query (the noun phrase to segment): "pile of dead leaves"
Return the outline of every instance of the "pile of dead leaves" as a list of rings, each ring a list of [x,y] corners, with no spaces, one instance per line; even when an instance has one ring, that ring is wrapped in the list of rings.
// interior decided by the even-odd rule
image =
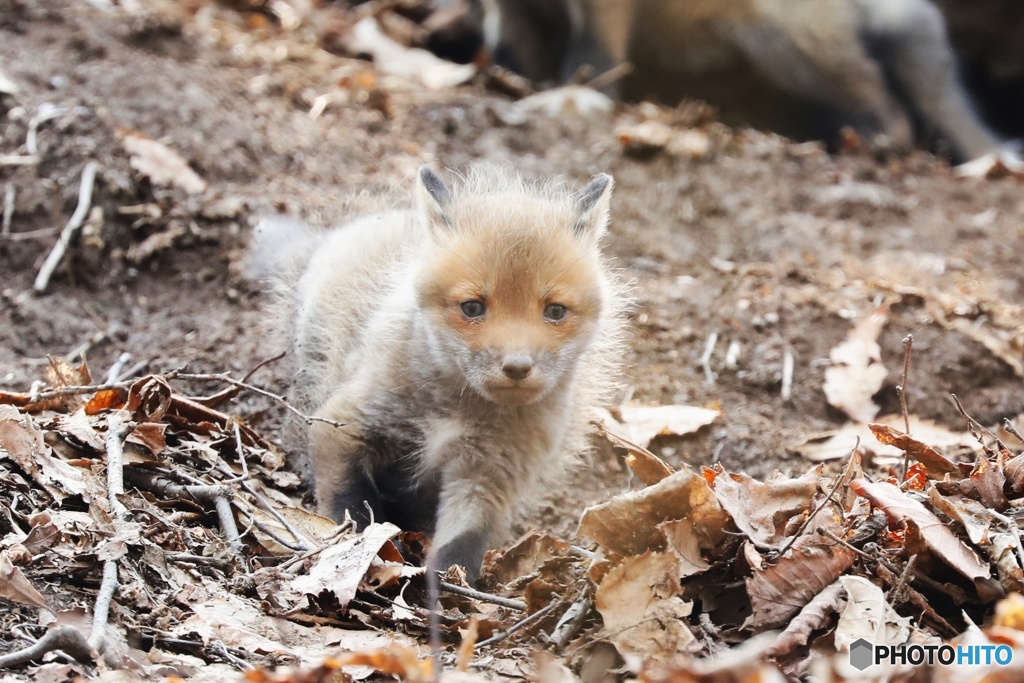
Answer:
[[[179,371],[94,386],[86,369],[53,361],[47,382],[24,394],[0,394],[0,597],[14,607],[0,611],[0,666],[56,677],[114,672],[143,679],[170,675],[200,679],[246,670],[251,681],[314,681],[385,674],[416,682],[441,677],[599,682],[628,672],[646,681],[773,681],[812,675],[821,680],[861,680],[849,663],[848,646],[862,638],[874,644],[965,642],[1009,645],[1021,656],[1008,667],[930,670],[923,666],[876,666],[873,678],[960,681],[985,673],[1011,681],[1024,663],[1024,553],[1017,521],[1024,497],[1024,459],[971,421],[980,446],[969,463],[958,461],[887,425],[871,425],[878,441],[906,452],[910,468],[866,471],[857,449],[833,475],[821,463],[797,478],[776,475],[764,482],[720,468],[675,471],[640,444],[659,434],[684,432],[716,419],[716,410],[628,406],[601,416],[600,426],[645,486],[585,510],[575,543],[534,531],[486,559],[479,591],[466,586],[457,569],[443,580],[438,618],[442,651],[430,658],[431,613],[422,563],[428,540],[381,522],[359,533],[304,510],[297,480],[270,442],[218,407],[241,391],[272,393],[226,375],[192,375]],[[217,381],[230,386],[210,396],[188,396],[171,384]],[[54,640],[63,652],[44,650]]]

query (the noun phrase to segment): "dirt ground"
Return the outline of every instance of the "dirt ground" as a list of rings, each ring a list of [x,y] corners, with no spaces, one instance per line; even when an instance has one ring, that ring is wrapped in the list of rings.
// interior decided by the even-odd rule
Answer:
[[[362,192],[406,192],[420,163],[458,170],[478,161],[510,163],[531,178],[552,177],[579,184],[595,172],[608,171],[616,180],[608,251],[635,285],[637,299],[626,381],[633,399],[721,407],[722,418],[694,436],[658,440],[655,450],[671,463],[722,464],[762,478],[773,470],[803,471],[808,463],[791,450],[807,436],[840,427],[847,419],[827,404],[822,388],[829,353],[858,318],[884,304],[892,308],[880,341],[889,376],[877,399],[885,413],[897,412],[904,336],[914,334],[914,352],[908,395],[910,412],[960,430],[964,427],[949,399],[951,391],[985,425],[1024,413],[1022,379],[972,333],[991,325],[1020,359],[1020,323],[999,318],[1024,297],[1020,246],[1024,237],[1024,197],[1019,179],[963,179],[928,154],[878,157],[867,150],[830,155],[818,144],[798,144],[767,134],[702,123],[711,150],[700,158],[625,155],[614,131],[623,124],[654,118],[679,126],[680,111],[618,105],[614,113],[530,117],[519,125],[502,123],[510,98],[488,90],[482,80],[436,92],[379,79],[363,89],[371,64],[326,53],[273,27],[249,29],[225,7],[175,15],[166,8],[133,14],[95,9],[85,2],[43,0],[0,5],[0,67],[22,90],[0,100],[0,154],[16,154],[38,105],[48,102],[67,111],[38,129],[39,165],[0,167],[0,190],[17,190],[10,238],[0,236],[0,388],[24,390],[41,376],[48,355],[63,356],[90,339],[87,361],[99,376],[125,351],[161,370],[188,364],[195,371],[240,373],[280,350],[262,331],[264,298],[238,269],[253,226],[260,216],[280,211],[326,225],[342,221],[351,198]],[[210,186],[199,196],[153,186],[131,168],[119,136],[133,130],[175,149]],[[616,459],[601,455],[533,520],[565,533],[574,527],[583,506],[629,487],[628,475]],[[102,208],[102,220],[91,220],[44,296],[31,291],[36,272],[77,203],[81,169],[90,158],[102,165],[94,203]],[[261,398],[247,398],[234,408],[274,432],[281,415]],[[267,388],[286,391],[287,362],[272,365],[256,376]],[[178,229],[172,246],[147,256],[136,253],[143,239]],[[783,357],[789,351],[795,359],[791,399],[781,397]],[[709,384],[700,361],[711,333],[719,335],[709,366],[718,377]],[[311,102],[322,93],[339,93],[318,117],[310,116]],[[161,216],[142,219],[130,206],[158,204]],[[725,368],[726,349],[735,341],[741,346],[737,367]]]

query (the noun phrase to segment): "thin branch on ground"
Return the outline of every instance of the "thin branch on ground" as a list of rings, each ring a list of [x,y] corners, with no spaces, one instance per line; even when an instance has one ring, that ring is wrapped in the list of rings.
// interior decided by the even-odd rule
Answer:
[[[92,627],[88,642],[91,648],[101,654],[106,648],[105,631],[109,615],[110,605],[118,587],[118,568],[116,560],[106,560],[103,565],[103,577],[93,610],[93,616]]]
[[[5,193],[2,220],[0,224],[0,233],[6,237],[10,235],[10,230],[15,206],[16,194],[15,186],[11,182],[6,185]]]
[[[912,334],[908,334],[902,341],[905,351],[904,366],[900,385],[896,387],[901,406],[901,409],[905,424],[905,434],[910,435],[910,429],[909,414],[906,397],[906,391],[908,380],[911,357],[913,338]],[[904,458],[903,469],[900,481],[905,482],[909,470],[910,460],[910,453],[907,451]]]
[[[477,649],[487,646],[495,644],[505,639],[514,633],[538,621],[563,603],[560,601],[554,601],[545,607],[517,622],[503,632],[498,633],[487,639],[477,644]]]
[[[448,583],[444,581],[439,581],[438,586],[439,590],[445,592],[494,604],[515,610],[524,612],[528,609],[525,602],[493,595],[472,589]]]
[[[700,359],[700,363],[705,375],[705,383],[708,385],[714,385],[716,377],[711,368],[710,362],[718,340],[718,332],[713,330],[708,337],[706,342],[705,349]]]
[[[211,566],[225,571],[231,568],[231,562],[223,559],[205,556],[201,556],[185,553],[166,553],[165,558],[167,561],[179,563]]]
[[[783,400],[789,400],[792,396],[792,387],[794,371],[794,356],[791,350],[787,348],[784,352],[782,370],[782,379],[780,395]]]
[[[34,283],[35,292],[42,293],[47,289],[52,274],[61,261],[72,239],[87,217],[91,205],[96,173],[99,168],[99,164],[95,162],[88,162],[82,172],[78,204],[74,213],[63,230],[58,240],[40,270]]]
[[[166,379],[174,379],[198,381],[221,381],[260,394],[277,402],[308,424],[314,422],[321,422],[337,427],[343,427],[345,424],[329,419],[305,414],[293,406],[283,397],[251,384],[230,377],[227,373],[211,374],[178,373],[172,378],[169,374]]]
[[[224,402],[238,395],[244,388],[237,386],[232,386],[210,396],[193,398],[194,401],[210,408],[215,408]],[[254,366],[242,377],[241,382],[247,382],[258,370],[267,365],[283,358],[287,352],[282,352],[274,356],[263,360],[259,362]]]
[[[918,556],[916,553],[909,558],[903,571],[900,575],[898,581],[893,585],[888,594],[887,598],[889,603],[895,606],[902,602],[901,593],[905,585],[915,566]]]
[[[241,558],[243,546],[232,511],[233,493],[229,487],[218,485],[184,485],[173,482],[157,473],[136,468],[129,468],[125,473],[125,479],[134,487],[170,498],[194,499],[198,502],[213,505],[217,513],[222,532],[231,551],[235,555]]]
[[[106,454],[107,466],[107,489],[110,511],[112,515],[122,518],[127,515],[128,511],[118,496],[124,495],[123,454],[123,444],[128,428],[120,411],[114,411],[107,418]]]
[[[127,364],[131,359],[131,353],[123,352],[109,370],[106,377],[106,383],[112,383],[117,382]]]
[[[0,155],[0,167],[5,166],[21,166],[38,164],[40,160],[37,155]]]
[[[1024,437],[1014,426],[1012,422],[1008,419],[1004,418],[1003,425],[1005,430],[1010,434],[1016,438],[1024,445]]]
[[[549,639],[549,643],[557,650],[563,648],[579,631],[586,618],[591,612],[593,608],[593,604],[589,598],[584,596],[571,605],[567,611],[561,617]]]
[[[23,665],[39,659],[47,653],[58,650],[67,654],[82,663],[90,663],[95,660],[96,654],[84,636],[76,628],[69,626],[63,626],[50,631],[33,644],[26,648],[0,656],[0,669]]]
[[[39,154],[37,139],[39,126],[43,123],[63,115],[68,111],[66,108],[57,107],[47,101],[38,107],[36,115],[29,121],[27,132],[25,146],[28,155],[38,158]]]
[[[968,422],[968,428],[973,437],[976,439],[987,453],[990,449],[984,442],[982,435],[978,430],[982,431],[989,435],[994,441],[997,447],[1001,450],[1007,450],[1005,446],[1000,439],[987,428],[968,414],[958,398],[954,393],[950,395],[958,411]]]
[[[260,494],[247,482],[242,482],[241,485],[243,489],[255,498],[259,506],[276,519],[288,532],[294,538],[299,550],[303,552],[310,552],[315,550],[314,546],[310,545],[305,537],[282,515],[277,510],[265,497]]]

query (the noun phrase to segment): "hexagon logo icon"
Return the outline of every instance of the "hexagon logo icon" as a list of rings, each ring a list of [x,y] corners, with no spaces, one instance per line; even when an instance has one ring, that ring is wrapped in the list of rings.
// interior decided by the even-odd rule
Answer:
[[[866,640],[861,638],[850,644],[850,664],[858,670],[863,671],[873,664],[874,647]]]

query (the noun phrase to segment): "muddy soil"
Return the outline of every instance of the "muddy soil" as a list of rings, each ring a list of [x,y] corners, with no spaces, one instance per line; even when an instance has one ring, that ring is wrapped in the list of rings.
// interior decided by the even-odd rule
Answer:
[[[769,134],[704,123],[711,150],[700,158],[625,155],[614,132],[621,125],[656,117],[671,124],[679,112],[621,105],[612,113],[531,117],[517,126],[503,123],[510,98],[487,90],[482,81],[435,92],[373,77],[372,64],[329,54],[273,27],[247,27],[226,8],[206,8],[193,15],[164,7],[132,15],[96,10],[85,2],[44,1],[0,7],[0,67],[22,90],[0,100],[0,154],[16,154],[36,109],[47,101],[67,111],[38,128],[39,165],[0,167],[0,191],[17,190],[10,237],[0,237],[0,388],[23,390],[42,376],[47,356],[64,356],[88,341],[87,360],[98,377],[125,351],[159,370],[188,364],[193,370],[241,372],[281,350],[262,330],[264,297],[238,269],[254,224],[262,214],[285,213],[326,225],[340,222],[360,192],[405,194],[420,163],[461,170],[475,161],[508,162],[531,178],[554,177],[575,184],[602,170],[614,175],[613,221],[606,248],[635,287],[637,299],[626,379],[634,400],[721,407],[721,419],[693,436],[660,439],[653,447],[671,463],[711,464],[764,476],[774,470],[803,471],[808,463],[791,450],[807,436],[837,428],[847,419],[825,401],[822,385],[830,349],[843,339],[857,318],[886,304],[891,318],[880,340],[889,378],[876,399],[886,412],[897,412],[904,336],[915,337],[908,401],[912,413],[958,429],[964,426],[948,398],[952,391],[986,425],[1024,412],[1023,383],[1012,367],[969,334],[939,323],[934,302],[964,299],[974,303],[952,313],[980,326],[993,323],[993,309],[1024,299],[1020,245],[1024,236],[1024,195],[1019,179],[962,179],[926,153],[897,157],[856,149],[830,156],[819,144],[797,144]],[[210,185],[203,195],[154,187],[131,168],[119,136],[133,130],[175,149]],[[572,530],[583,506],[630,485],[619,459],[604,453],[579,472],[567,493],[554,497],[534,520],[564,532]],[[80,171],[90,158],[102,164],[94,204],[100,207],[43,296],[31,291],[36,272],[77,203]],[[261,398],[241,398],[234,409],[276,434],[280,411]],[[172,245],[147,256],[131,252],[149,236],[178,229]],[[287,390],[287,362],[261,369],[258,380],[278,392]],[[783,357],[794,357],[791,397],[781,397]],[[700,360],[713,333],[719,335],[708,365],[715,379],[710,383]],[[339,92],[318,117],[309,114],[316,95]],[[726,349],[735,342],[741,350],[735,367],[725,367]],[[145,203],[160,206],[160,217],[140,218]]]

